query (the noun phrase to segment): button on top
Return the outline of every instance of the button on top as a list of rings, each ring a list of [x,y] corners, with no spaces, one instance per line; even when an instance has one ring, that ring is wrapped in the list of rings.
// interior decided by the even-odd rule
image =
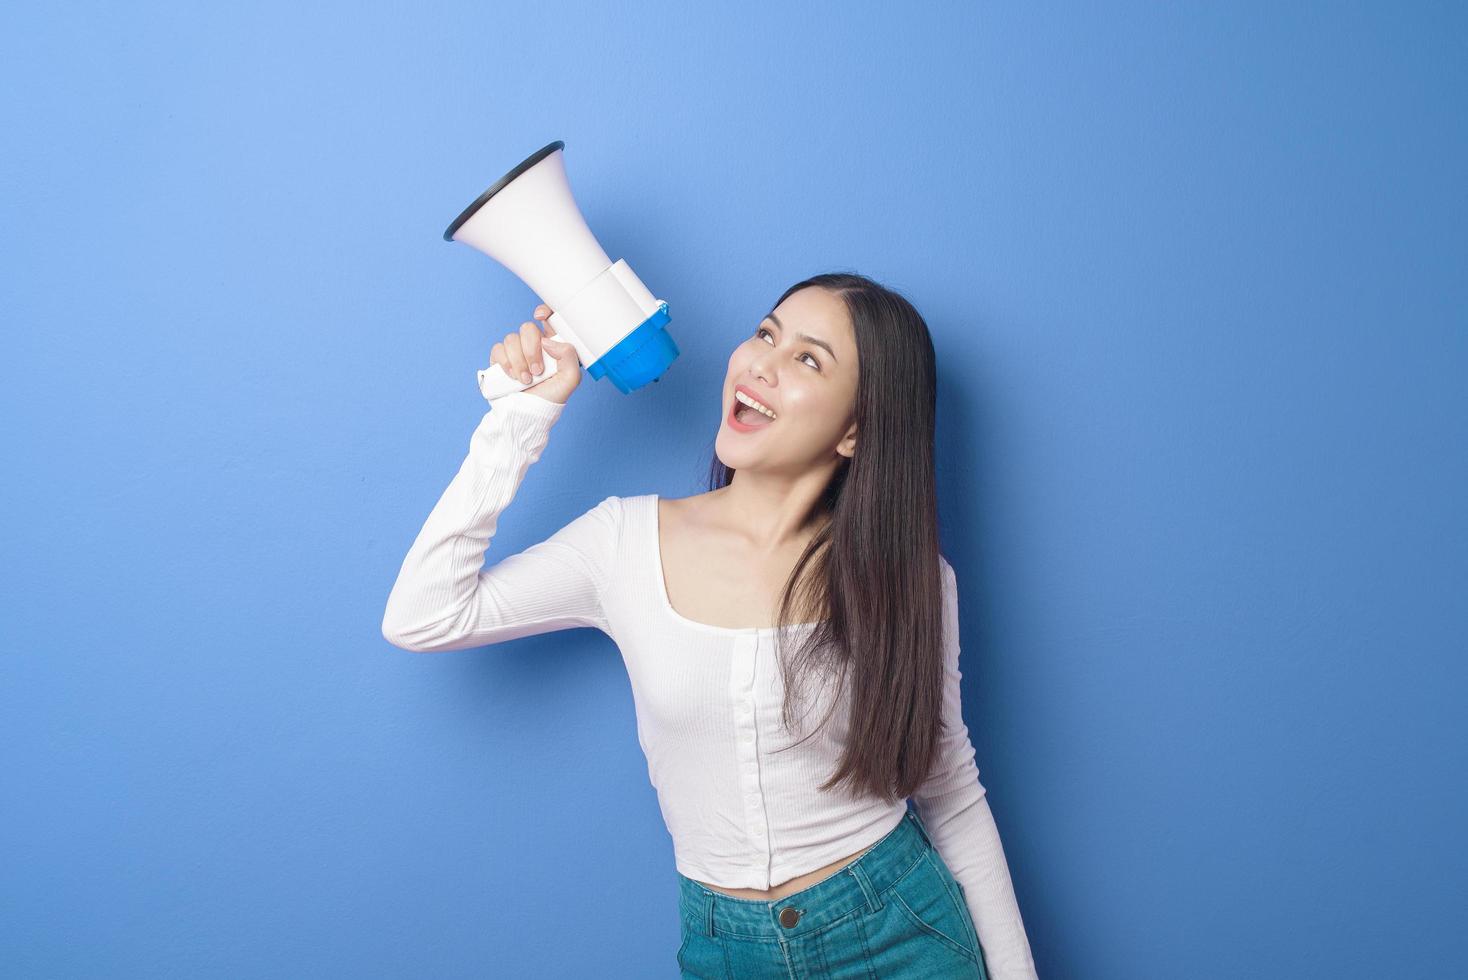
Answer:
[[[791,907],[786,907],[779,912],[779,921],[782,926],[786,928],[792,928],[798,923],[801,913],[798,909]]]

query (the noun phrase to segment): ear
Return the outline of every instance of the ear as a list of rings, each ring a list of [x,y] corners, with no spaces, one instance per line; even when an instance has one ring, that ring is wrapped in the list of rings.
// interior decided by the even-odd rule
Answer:
[[[856,445],[856,427],[853,423],[836,447],[837,453],[850,458],[854,456]]]

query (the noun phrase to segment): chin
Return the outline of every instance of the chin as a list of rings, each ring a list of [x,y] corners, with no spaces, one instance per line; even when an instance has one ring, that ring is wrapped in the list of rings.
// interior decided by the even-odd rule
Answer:
[[[716,439],[714,449],[715,455],[724,465],[733,469],[757,469],[759,463],[763,457],[761,453],[740,445],[742,438],[739,433],[729,431],[726,427],[722,427]]]

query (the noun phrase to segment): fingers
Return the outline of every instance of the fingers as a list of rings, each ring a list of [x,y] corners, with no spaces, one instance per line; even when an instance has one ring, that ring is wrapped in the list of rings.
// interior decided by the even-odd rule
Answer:
[[[522,323],[517,331],[506,335],[503,341],[495,344],[491,352],[491,363],[500,365],[509,377],[518,378],[521,383],[528,384],[544,371],[544,357],[546,353],[559,358],[565,346],[561,341],[554,339],[555,331],[545,322],[553,313],[547,305],[538,305],[533,314],[536,319]]]
[[[541,349],[541,330],[534,321],[527,321],[521,324],[518,336],[523,356],[531,374],[538,375],[544,370]],[[522,376],[522,381],[530,380]]]
[[[537,321],[541,321],[543,332],[547,335],[552,336],[556,336],[556,331],[548,322],[549,318],[552,314],[551,308],[544,304],[540,304],[534,311],[533,316]]]
[[[518,332],[507,335],[503,341],[494,345],[491,357],[493,363],[498,363],[509,377],[518,379],[522,383],[528,384],[532,379],[529,372],[529,365],[522,348],[521,336]]]

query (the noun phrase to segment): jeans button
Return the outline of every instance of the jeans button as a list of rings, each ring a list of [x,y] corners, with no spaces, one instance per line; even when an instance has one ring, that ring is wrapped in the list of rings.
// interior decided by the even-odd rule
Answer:
[[[779,912],[779,921],[782,926],[786,928],[792,928],[798,923],[801,913],[798,909],[791,907],[786,907]]]

